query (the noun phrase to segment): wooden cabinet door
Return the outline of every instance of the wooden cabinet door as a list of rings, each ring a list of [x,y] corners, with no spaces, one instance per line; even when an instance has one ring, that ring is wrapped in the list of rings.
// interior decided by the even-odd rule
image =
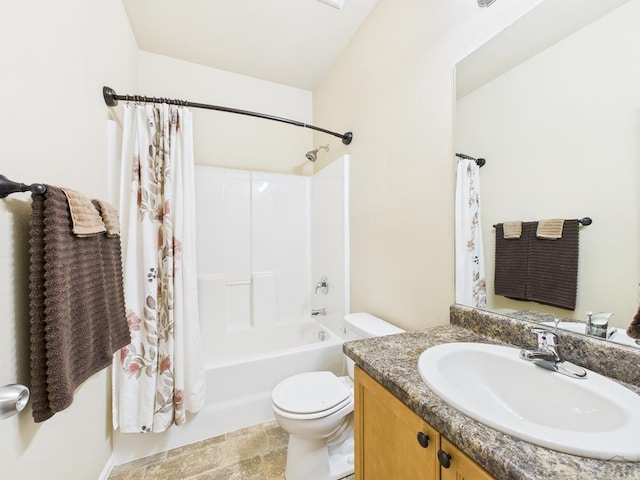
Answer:
[[[445,437],[441,436],[440,456],[444,454],[449,456],[449,467],[441,466],[441,480],[496,480],[473,460],[455,446]]]
[[[439,433],[374,380],[356,366],[355,379],[355,449],[356,463],[355,468],[356,480],[439,480],[439,465],[436,458],[436,454],[439,448]]]

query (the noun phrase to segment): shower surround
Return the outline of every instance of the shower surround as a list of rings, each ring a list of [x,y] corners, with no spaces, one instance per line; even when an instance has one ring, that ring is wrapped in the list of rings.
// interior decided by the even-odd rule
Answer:
[[[343,317],[348,311],[349,259],[348,204],[348,156],[343,156],[312,177],[245,171],[203,166],[196,166],[198,282],[201,336],[205,366],[207,397],[205,406],[199,414],[189,416],[185,425],[172,428],[161,434],[114,434],[114,463],[119,464],[273,419],[270,398],[272,388],[281,380],[294,374],[315,370],[329,370],[342,375],[345,367],[342,353]],[[329,286],[327,295],[315,288],[322,275],[327,275]],[[311,316],[311,310],[325,308],[326,316]]]

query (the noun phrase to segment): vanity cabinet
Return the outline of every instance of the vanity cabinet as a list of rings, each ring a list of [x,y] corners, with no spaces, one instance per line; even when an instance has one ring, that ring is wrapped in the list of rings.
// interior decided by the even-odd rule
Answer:
[[[444,456],[443,461],[448,457],[449,468],[442,466],[440,480],[495,480],[494,477],[487,472],[472,459],[454,445],[445,437],[441,436],[440,449],[438,454],[439,458]]]
[[[355,375],[355,480],[491,480],[494,478],[445,438],[436,430],[363,371],[356,366]]]

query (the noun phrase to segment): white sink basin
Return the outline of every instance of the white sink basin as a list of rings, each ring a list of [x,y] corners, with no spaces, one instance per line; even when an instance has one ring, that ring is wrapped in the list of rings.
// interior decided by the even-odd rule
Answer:
[[[449,343],[430,348],[422,353],[418,362],[419,373],[429,388],[451,406],[484,424],[515,437],[558,451],[597,459],[640,462],[640,396],[625,387],[590,370],[584,379],[573,378],[545,369],[519,358],[519,350],[511,347],[473,343]]]

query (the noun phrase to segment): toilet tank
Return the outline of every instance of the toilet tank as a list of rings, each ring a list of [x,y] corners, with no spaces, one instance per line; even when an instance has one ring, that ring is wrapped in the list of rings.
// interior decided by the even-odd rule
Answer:
[[[347,341],[364,338],[368,338],[382,336],[404,332],[404,330],[368,313],[354,313],[345,315],[346,330],[347,336]]]
[[[406,331],[368,313],[354,313],[345,315],[346,336],[345,341],[351,341],[365,338],[369,338],[401,333]],[[354,362],[348,357],[346,357],[348,374],[353,380],[354,376]]]

